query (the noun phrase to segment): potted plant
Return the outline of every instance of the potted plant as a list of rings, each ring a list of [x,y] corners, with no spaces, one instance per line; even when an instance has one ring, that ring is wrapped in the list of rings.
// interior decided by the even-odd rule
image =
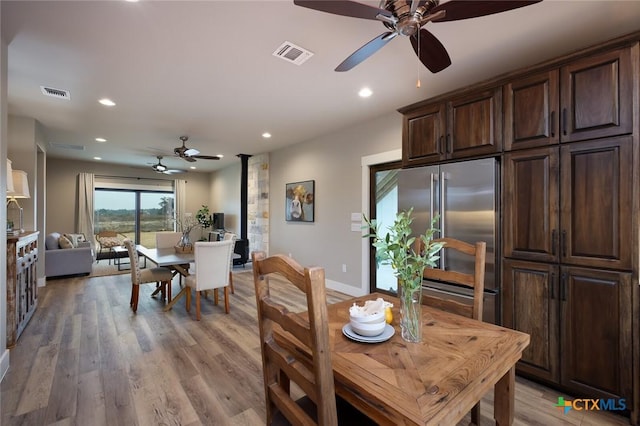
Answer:
[[[197,211],[196,215],[196,219],[198,223],[203,230],[211,227],[212,225],[211,215],[209,209],[207,205],[202,205],[201,209]],[[207,239],[201,234],[200,240],[203,241]]]
[[[363,237],[373,239],[372,245],[376,250],[376,260],[381,264],[387,264],[391,266],[398,281],[398,296],[400,300],[400,318],[401,334],[403,339],[410,342],[419,342],[421,338],[421,305],[423,272],[425,268],[435,266],[444,242],[433,242],[433,236],[437,231],[434,226],[437,216],[432,219],[430,228],[418,237],[422,243],[416,245],[416,237],[411,237],[412,231],[411,227],[413,207],[407,211],[401,211],[397,213],[394,223],[387,227],[388,232],[382,233],[378,222],[374,219],[370,220],[364,217],[367,227],[371,232]]]

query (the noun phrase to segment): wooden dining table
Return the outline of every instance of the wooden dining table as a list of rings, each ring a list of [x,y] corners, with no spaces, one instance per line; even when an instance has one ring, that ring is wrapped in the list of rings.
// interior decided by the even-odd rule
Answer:
[[[515,365],[529,343],[528,334],[452,314],[427,306],[422,308],[422,342],[410,343],[402,340],[399,323],[399,299],[387,295],[375,293],[354,298],[328,306],[329,335],[336,393],[381,425],[456,425],[488,391],[494,388],[494,415],[497,425],[509,425],[513,423],[514,409]],[[387,341],[379,343],[360,343],[345,336],[341,330],[349,321],[349,308],[354,302],[361,306],[368,300],[374,300],[379,297],[392,303],[394,335]],[[298,346],[298,352],[308,358],[310,354],[291,334],[279,332],[276,339],[283,344]]]
[[[168,267],[175,270],[180,274],[187,277],[189,274],[189,264],[195,261],[195,256],[193,252],[189,253],[177,253],[173,247],[169,248],[149,248],[139,245],[136,248],[139,254],[143,256],[160,267]],[[164,308],[165,311],[170,310],[173,306],[188,290],[188,289],[185,285],[172,299]]]

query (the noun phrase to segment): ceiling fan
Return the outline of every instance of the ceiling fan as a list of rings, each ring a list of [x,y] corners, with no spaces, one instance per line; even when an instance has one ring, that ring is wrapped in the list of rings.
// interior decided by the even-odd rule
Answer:
[[[169,175],[173,174],[186,173],[186,171],[185,170],[175,169],[170,169],[165,165],[161,163],[163,156],[159,155],[156,158],[158,159],[158,163],[152,165],[152,169],[158,173],[169,174]]]
[[[220,155],[214,156],[200,155],[200,153],[197,149],[191,148],[187,148],[185,144],[188,139],[188,136],[182,136],[179,138],[182,142],[182,146],[174,148],[175,155],[189,162],[194,162],[198,159],[219,160],[223,157]]]
[[[451,65],[451,60],[446,49],[436,37],[422,26],[429,22],[443,22],[473,18],[503,12],[537,3],[543,0],[450,0],[442,3],[438,0],[380,0],[380,8],[352,1],[294,0],[295,5],[338,15],[381,21],[388,30],[364,45],[344,60],[334,71],[347,71],[359,64],[383,47],[398,35],[409,36],[413,48],[420,61],[433,73],[439,72]]]

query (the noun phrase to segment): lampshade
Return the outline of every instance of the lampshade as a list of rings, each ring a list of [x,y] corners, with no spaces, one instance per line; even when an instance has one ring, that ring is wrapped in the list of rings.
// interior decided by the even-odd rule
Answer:
[[[12,173],[12,164],[11,160],[7,159],[7,165],[6,180],[7,178],[6,188],[7,192],[11,192],[14,191],[14,187]]]
[[[7,197],[20,198],[30,198],[29,185],[28,187],[27,172],[20,170],[12,170],[13,186],[13,191],[7,191]]]

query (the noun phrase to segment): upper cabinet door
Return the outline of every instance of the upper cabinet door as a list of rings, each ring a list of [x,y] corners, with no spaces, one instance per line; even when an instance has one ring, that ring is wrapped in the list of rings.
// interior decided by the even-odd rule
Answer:
[[[580,60],[561,68],[561,119],[561,142],[567,142],[628,134],[632,132],[633,122],[632,114],[633,96],[633,75],[631,59],[631,48],[625,48]]]
[[[448,158],[462,158],[499,152],[502,150],[502,88],[494,88],[454,99],[448,103],[448,129],[446,151]]]
[[[504,137],[505,151],[556,144],[559,140],[559,71],[556,69],[517,80],[504,85]]]
[[[505,154],[503,165],[503,236],[504,240],[503,251],[505,257],[537,261],[550,262],[558,262],[559,214],[559,163],[557,147],[547,147],[530,150],[516,151]]]
[[[632,136],[620,137],[561,146],[561,191],[562,195],[561,208],[561,262],[574,265],[623,270],[631,270],[632,264],[631,254],[634,244],[632,232],[633,178],[632,174],[633,156]]]
[[[445,103],[437,103],[419,109],[404,116],[403,125],[403,148],[402,152],[403,160],[403,166],[419,165],[437,161],[444,158],[444,138],[446,121],[445,108]]]

